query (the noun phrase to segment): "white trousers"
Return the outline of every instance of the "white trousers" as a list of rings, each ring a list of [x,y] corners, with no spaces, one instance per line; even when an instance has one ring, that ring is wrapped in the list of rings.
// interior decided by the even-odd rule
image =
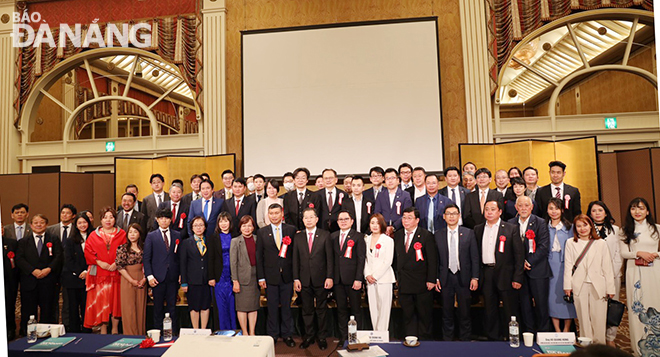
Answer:
[[[373,327],[375,331],[388,331],[389,327],[390,315],[392,307],[392,290],[393,284],[389,283],[384,283],[382,284],[367,284],[367,292],[370,314]]]
[[[608,326],[606,329],[606,337],[607,341],[614,341],[616,337],[618,328],[617,326]],[[620,297],[621,279],[620,277],[614,279],[615,284],[615,288],[616,294],[615,292],[614,300],[615,300],[619,301]]]
[[[594,343],[606,344],[606,338],[607,304],[607,300],[599,296],[591,283],[583,283],[579,296],[574,296],[577,315],[579,323],[579,327],[580,337],[588,337],[592,339]]]

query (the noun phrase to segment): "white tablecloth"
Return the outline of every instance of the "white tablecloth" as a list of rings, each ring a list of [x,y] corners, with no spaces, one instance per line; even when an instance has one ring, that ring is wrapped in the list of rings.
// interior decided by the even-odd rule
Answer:
[[[275,357],[274,342],[270,336],[237,336],[233,337],[221,336],[197,336],[190,335],[186,336],[180,336],[176,341],[163,355],[163,357],[179,357],[183,356],[206,357],[218,357],[220,352],[224,356],[237,356],[244,357],[248,356],[261,357]]]

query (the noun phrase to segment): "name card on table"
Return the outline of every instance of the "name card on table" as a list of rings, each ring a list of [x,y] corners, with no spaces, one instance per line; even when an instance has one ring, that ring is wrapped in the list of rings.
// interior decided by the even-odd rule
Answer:
[[[571,345],[575,344],[576,340],[575,333],[571,332],[562,333],[550,332],[537,332],[537,343],[539,346],[544,345]]]
[[[362,343],[389,343],[389,331],[383,331],[357,330],[357,336],[358,340]]]
[[[181,328],[179,334],[180,336],[185,335],[191,335],[210,336],[213,332],[209,329],[199,329],[185,328]]]

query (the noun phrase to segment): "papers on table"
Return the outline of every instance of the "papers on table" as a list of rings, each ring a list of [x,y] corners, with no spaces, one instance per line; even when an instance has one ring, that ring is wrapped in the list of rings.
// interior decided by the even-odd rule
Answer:
[[[60,337],[56,338],[50,338],[41,342],[24,350],[26,352],[50,352],[67,344],[71,342],[77,338],[74,337]]]
[[[123,338],[97,350],[96,352],[100,352],[119,353],[124,352],[139,345],[144,339],[128,338]]]
[[[368,350],[350,352],[347,350],[338,350],[337,353],[342,357],[379,357],[386,356],[390,355],[379,346],[372,345]]]

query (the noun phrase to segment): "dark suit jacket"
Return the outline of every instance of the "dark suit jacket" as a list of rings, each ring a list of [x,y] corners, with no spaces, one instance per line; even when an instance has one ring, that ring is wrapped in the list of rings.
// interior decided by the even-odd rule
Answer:
[[[179,232],[169,229],[168,234],[170,242],[169,250],[167,249],[160,229],[148,233],[145,240],[143,258],[144,270],[145,276],[153,275],[158,282],[178,282],[179,276],[179,258],[181,241]],[[176,253],[174,252],[176,245],[176,240],[179,240],[179,246]]]
[[[479,278],[480,270],[480,253],[478,250],[478,245],[473,230],[459,225],[458,230],[458,259],[460,268],[458,274],[460,282],[464,286],[469,286],[470,280]],[[438,251],[438,278],[443,288],[447,282],[448,271],[450,273],[449,264],[448,227],[444,227],[435,233],[435,240]]]
[[[221,241],[219,234],[214,232],[207,232],[206,241],[207,248],[208,262],[208,280],[214,280],[217,282],[219,282],[222,276],[224,266],[223,253]],[[230,262],[225,262],[228,264]]]
[[[359,209],[361,213],[360,221],[360,227],[361,233],[370,234],[369,221],[370,217],[375,213],[375,205],[373,201],[369,201],[365,199],[364,195],[363,195]],[[345,200],[343,208],[348,211],[355,220],[353,224],[352,228],[357,230],[357,217],[356,212],[355,201],[352,198]]]
[[[54,284],[58,281],[62,267],[63,257],[63,252],[61,243],[59,239],[50,235],[46,231],[44,234],[44,241],[41,254],[38,253],[34,238],[34,233],[18,241],[18,246],[15,261],[20,270],[20,278],[21,290],[32,290],[37,287],[37,283],[45,283]],[[31,274],[36,269],[43,269],[48,267],[52,270],[46,277],[39,280]],[[48,243],[52,243],[52,255],[49,254]]]
[[[302,286],[323,287],[326,279],[333,279],[334,258],[331,235],[328,231],[322,230],[317,228],[314,235],[312,249],[310,253],[308,242],[308,235],[306,229],[299,232],[294,236],[293,265],[293,279],[301,281]]]
[[[430,232],[418,226],[412,238],[408,252],[405,249],[405,229],[397,230],[394,235],[395,245],[395,255],[394,264],[400,293],[409,294],[418,294],[428,291],[426,283],[436,283],[438,269],[437,262],[437,250],[434,237]],[[416,243],[421,243],[422,260],[416,260],[416,251],[414,247]]]
[[[63,248],[66,244],[66,241],[62,240],[61,231],[60,232],[61,226],[61,221],[56,224],[48,226],[46,232],[55,237],[59,238]],[[73,225],[71,222],[67,231],[67,237],[71,235]]]
[[[343,206],[350,198],[346,192],[335,187],[335,193],[333,197],[333,205],[332,210],[328,210],[327,191],[325,188],[315,192],[320,209],[317,211],[319,215],[319,220],[316,227],[333,232],[339,230],[339,227],[337,223],[337,216],[343,208]]]
[[[16,257],[18,246],[18,242],[14,239],[7,237],[3,236],[2,240],[3,246],[3,263],[4,273],[5,295],[6,297],[9,289],[14,289],[14,293],[17,288],[19,279],[19,269],[16,263]],[[11,252],[14,256],[14,266],[12,269],[10,258],[9,260],[8,254]]]
[[[179,258],[180,260],[181,284],[203,285],[207,286],[209,278],[208,277],[208,261],[210,256],[208,246],[205,254],[203,257],[200,253],[194,238],[190,239],[185,239],[180,245]]]
[[[192,192],[185,195],[181,198],[181,202],[182,206],[185,206],[190,207],[191,204],[193,200],[193,194]],[[201,197],[201,191],[200,193],[200,199]]]
[[[501,220],[497,236],[497,241],[495,245],[495,277],[498,290],[505,290],[512,289],[511,282],[523,283],[524,257],[524,248],[520,238],[518,225],[511,224]],[[482,252],[483,239],[485,222],[476,226],[474,230],[477,239],[479,252]],[[499,250],[500,237],[505,236],[504,252],[502,254]],[[480,261],[483,263],[483,256]]]
[[[17,240],[14,224],[15,223],[10,223],[12,224],[5,225],[4,228],[4,233],[3,237],[9,238],[15,240]],[[32,233],[30,225],[26,222],[24,225],[24,229],[23,236],[24,238]]]
[[[410,187],[409,187],[403,191],[409,192],[408,193],[410,196],[414,206],[416,201],[415,196],[415,186],[413,185]]]
[[[340,284],[352,286],[355,281],[364,281],[364,267],[366,259],[366,245],[363,234],[351,228],[346,236],[343,247],[340,247],[340,230],[331,234],[334,254],[334,284]],[[345,255],[349,245],[349,241],[353,242],[350,258],[346,258]]]
[[[211,205],[211,210],[207,224],[207,228],[205,234],[206,237],[209,238],[213,235],[217,227],[217,219],[222,209],[224,201],[221,199],[212,198],[210,201]],[[205,201],[202,197],[202,199],[193,201],[190,207],[187,220],[188,232],[188,236],[191,237],[194,235],[192,229],[192,220],[197,216],[205,218],[203,210]]]
[[[299,204],[298,199],[298,193],[297,188],[291,191],[286,193],[282,196],[284,208],[284,219],[286,223],[295,226],[299,230],[305,229],[302,219],[302,212],[305,208],[310,207],[314,208],[319,216],[320,203],[317,198],[319,198],[313,192],[307,189],[304,194],[302,204]]]
[[[525,259],[531,266],[531,270],[525,270],[526,275],[530,278],[538,279],[543,278],[549,278],[552,274],[549,265],[548,257],[549,253],[549,246],[550,242],[548,225],[546,221],[533,214],[528,219],[527,232],[519,232],[526,237],[522,239],[525,255]],[[533,232],[534,240],[536,244],[536,249],[534,253],[530,253],[531,240],[525,236]],[[520,226],[519,225],[519,216],[516,216],[507,222]]]
[[[236,236],[240,234],[239,222],[242,217],[246,215],[251,215],[255,222],[257,221],[256,216],[256,208],[257,204],[254,195],[250,195],[248,196],[244,195],[241,199],[238,214],[236,214],[236,197],[232,196],[229,200],[225,200],[223,206],[222,211],[227,212],[232,218],[232,236]]]
[[[127,232],[128,228],[131,224],[136,223],[140,225],[142,229],[143,237],[150,231],[147,228],[147,218],[144,214],[133,209],[128,224],[124,224],[125,211],[123,209],[118,212],[117,216],[116,225],[120,228]]]
[[[375,213],[381,213],[384,217],[385,221],[388,226],[393,226],[397,230],[402,228],[401,218],[405,209],[412,206],[412,201],[409,194],[401,189],[399,185],[395,194],[394,203],[390,206],[389,190],[386,190],[381,192],[376,200]],[[400,203],[398,211],[397,208],[397,203]]]
[[[578,215],[582,213],[581,204],[581,198],[579,189],[564,183],[564,195],[561,199],[564,205],[564,216],[568,221],[572,223],[574,218]],[[552,185],[548,183],[548,185],[538,188],[535,199],[539,207],[539,211],[544,219],[548,219],[547,208],[550,198],[554,197],[554,193],[552,191]],[[569,196],[568,205],[565,199],[567,195]]]
[[[153,192],[147,196],[143,200],[143,205],[140,210],[147,218],[149,223],[156,218],[155,217],[158,206],[155,198]],[[163,190],[163,199],[161,203],[170,200],[169,194]]]
[[[450,199],[437,193],[434,199],[434,217],[433,221],[434,231],[436,232],[441,229],[446,227],[446,223],[443,217],[445,206],[452,202]],[[419,226],[428,229],[428,216],[430,205],[430,197],[427,193],[426,195],[421,197],[415,202],[415,207],[420,211],[420,217]]]
[[[482,224],[486,221],[482,212],[481,213],[480,196],[478,187],[474,192],[470,192],[466,197],[463,208],[463,212],[462,216],[463,220],[463,225],[469,228],[474,229],[477,225]],[[497,200],[503,209],[504,202],[503,195],[496,190],[489,189],[486,195],[486,202],[494,200]]]
[[[375,192],[373,187],[370,188],[363,191],[363,195],[364,199],[370,201],[374,202],[376,201],[376,197]],[[381,186],[381,190],[379,194],[379,197],[381,193],[385,193],[387,192],[387,188],[385,186]]]
[[[177,231],[181,233],[181,239],[186,239],[189,235],[188,236],[187,222],[189,218],[188,215],[190,209],[190,205],[185,205],[181,199],[176,205],[181,205],[177,209],[177,214],[174,218],[173,216],[170,228]],[[167,209],[171,210],[171,199],[162,203],[158,208],[159,209],[167,208]],[[158,224],[157,220],[153,220],[150,230],[155,230],[158,228]]]
[[[71,288],[80,289],[85,288],[85,280],[80,279],[79,276],[83,271],[87,270],[88,266],[83,252],[82,244],[75,243],[72,238],[67,238],[67,243],[64,248],[64,266],[62,272],[62,286],[66,288]]]
[[[296,233],[296,228],[291,225],[282,223],[282,239],[288,236],[291,240],[291,244],[287,249],[287,253],[285,258],[279,257],[279,250],[274,240],[272,225],[265,226],[257,231],[256,255],[257,265],[257,276],[258,280],[265,279],[268,285],[277,285],[289,283],[293,281],[293,252],[295,248],[295,244],[294,237]]]
[[[226,190],[223,188],[219,190],[213,192],[213,198],[219,199],[226,200]],[[231,196],[233,196],[232,194]]]
[[[461,211],[463,211],[464,204],[466,196],[471,192],[468,189],[460,185],[456,187],[457,191],[456,193],[460,196],[461,201],[460,203]],[[439,194],[440,194],[447,197],[451,199],[451,194],[447,186],[439,190]]]

